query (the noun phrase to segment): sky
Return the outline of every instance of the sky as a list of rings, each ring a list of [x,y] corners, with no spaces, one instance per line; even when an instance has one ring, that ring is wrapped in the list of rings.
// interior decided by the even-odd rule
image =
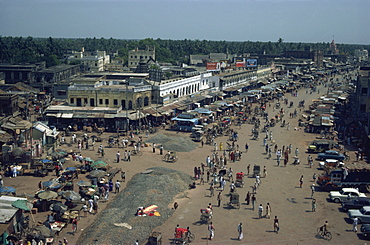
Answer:
[[[336,43],[361,44],[370,44],[370,19],[368,14],[370,9],[370,0],[0,0],[0,36],[22,36],[64,38],[82,38],[91,37],[102,38],[135,39],[154,38],[180,40],[185,39],[239,41],[267,41],[276,42],[280,37],[285,42],[301,42],[305,43],[330,42],[334,38]]]

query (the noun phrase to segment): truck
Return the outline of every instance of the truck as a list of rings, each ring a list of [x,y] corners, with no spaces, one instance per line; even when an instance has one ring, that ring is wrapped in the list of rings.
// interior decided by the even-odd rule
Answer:
[[[345,187],[353,187],[358,188],[362,192],[368,192],[368,185],[370,185],[370,169],[356,169],[338,168],[330,169],[325,169],[324,174],[318,177],[317,184],[325,190],[327,191],[338,190]]]

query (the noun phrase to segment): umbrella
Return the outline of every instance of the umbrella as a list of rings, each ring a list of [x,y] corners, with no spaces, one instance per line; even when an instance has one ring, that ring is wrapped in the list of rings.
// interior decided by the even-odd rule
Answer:
[[[77,201],[81,200],[81,198],[80,194],[74,191],[61,191],[63,192],[58,192],[58,195],[60,195],[64,198],[72,201]]]
[[[68,171],[73,171],[73,172],[77,170],[75,167],[69,167],[65,169]]]
[[[30,202],[26,200],[24,200],[18,199],[20,200],[13,201],[11,204],[13,207],[28,211],[29,211],[33,208],[33,204]]]
[[[51,180],[47,181],[46,181],[42,183],[43,186],[50,189],[58,189],[62,186],[59,182]]]
[[[91,168],[103,168],[107,166],[107,165],[108,164],[103,161],[99,160],[97,161],[96,161],[91,164]]]
[[[82,180],[80,182],[79,180],[76,184],[79,186],[84,187],[88,187],[92,185],[90,181]]]
[[[1,187],[0,188],[0,193],[15,193],[16,191],[16,189],[12,187],[8,187],[5,186]]]
[[[37,194],[40,199],[52,199],[57,197],[59,195],[56,192],[52,191],[51,191],[47,190],[49,191],[44,191]]]
[[[68,207],[60,202],[56,202],[58,203],[54,203],[50,205],[50,211],[59,212],[64,212],[68,210]]]
[[[94,170],[92,171],[91,171],[89,175],[92,177],[94,177],[98,178],[103,177],[107,175],[107,172],[106,172],[102,170]]]
[[[82,160],[89,162],[93,162],[93,160],[89,157],[87,157]]]
[[[13,201],[11,204],[13,207],[21,209],[26,211],[30,211],[32,210],[33,206],[34,205],[30,202],[26,200],[18,199],[20,200]],[[33,216],[32,211],[31,214],[31,215],[34,222],[35,222],[35,220]]]

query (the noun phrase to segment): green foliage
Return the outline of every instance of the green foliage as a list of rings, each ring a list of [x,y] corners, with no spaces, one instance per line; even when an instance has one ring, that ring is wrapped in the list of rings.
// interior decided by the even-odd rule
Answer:
[[[147,38],[140,40],[129,40],[97,38],[85,38],[73,39],[61,38],[5,37],[0,36],[0,63],[16,63],[27,62],[46,61],[48,66],[59,64],[64,54],[67,50],[74,50],[79,51],[83,47],[89,51],[103,50],[109,53],[118,51],[118,56],[124,60],[124,65],[127,65],[128,55],[129,50],[137,48],[144,49],[148,46],[154,46],[156,50],[156,60],[160,62],[168,62],[174,64],[186,63],[191,55],[215,53],[225,53],[241,55],[246,53],[261,54],[280,54],[287,50],[304,50],[308,45],[314,50],[323,50],[324,54],[328,53],[329,47],[329,42],[317,43],[289,43],[280,38],[275,42],[254,42],[250,41],[238,42],[199,40],[191,40],[187,39],[181,40],[168,40]],[[336,44],[341,54],[353,54],[355,49],[362,48],[370,50],[370,45],[362,45]]]

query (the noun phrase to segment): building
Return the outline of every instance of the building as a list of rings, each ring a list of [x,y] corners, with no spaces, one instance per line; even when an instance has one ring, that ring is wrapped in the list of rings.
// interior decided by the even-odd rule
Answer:
[[[5,74],[5,83],[8,84],[14,84],[20,82],[21,82],[29,84],[34,84],[35,82],[35,78],[34,74],[37,72],[42,70],[46,68],[46,62],[37,62],[39,63],[25,64],[0,64],[0,72],[4,72]]]
[[[153,97],[152,102],[158,104],[167,104],[177,100],[185,99],[190,97],[203,91],[204,92],[207,90],[218,90],[218,78],[212,76],[212,72],[204,72],[197,75],[188,77],[177,77],[160,81],[162,82],[151,82],[153,85]]]
[[[356,90],[356,102],[354,103],[356,107],[355,111],[357,116],[359,120],[367,123],[370,117],[369,111],[370,113],[370,66],[362,66],[359,70],[359,74],[357,79]]]
[[[106,54],[106,51],[86,51],[83,47],[81,51],[71,51],[63,55],[66,57],[68,65],[69,64],[75,62],[79,62],[84,66],[86,70],[92,72],[96,72],[105,71],[105,66],[110,63],[110,56]]]
[[[356,49],[354,53],[354,56],[356,60],[356,61],[360,62],[369,60],[368,59],[368,50],[364,49]]]
[[[71,78],[76,76],[80,74],[80,65],[71,65],[61,64],[63,65],[59,65],[46,68],[41,70],[34,73],[34,83],[30,85],[37,88],[42,91],[45,91],[51,94],[53,85],[59,83],[64,80],[70,80]]]
[[[0,116],[9,116],[15,114],[18,110],[18,95],[14,93],[7,93],[3,91],[0,91]]]
[[[0,199],[0,203],[1,207],[0,212],[0,235],[1,233],[0,240],[3,242],[0,244],[9,244],[9,240],[7,240],[7,237],[11,235],[15,235],[16,233],[21,232],[21,228],[24,222],[23,210],[16,208],[12,206],[12,202],[19,200],[27,201],[27,198],[16,197],[12,196],[1,196]]]
[[[145,62],[147,62],[150,60],[155,60],[155,47],[153,46],[147,46],[146,49],[142,50],[141,50],[137,48],[128,52],[128,67],[135,67],[139,65],[141,59],[142,60]]]
[[[324,56],[323,55],[323,51],[318,50],[312,51],[311,51],[309,47],[305,50],[299,50],[285,51],[285,52],[284,56],[287,58],[302,59],[311,60],[314,62],[314,66],[317,67],[323,67],[323,60]]]
[[[146,80],[140,77],[127,77],[126,74],[115,73],[106,75],[86,76],[80,77],[72,80],[72,84],[68,87],[68,103],[70,106],[85,107],[102,107],[119,108],[131,110],[139,109],[143,107],[151,106],[151,94],[152,88],[150,83],[146,82]],[[134,76],[134,73],[130,74]]]

